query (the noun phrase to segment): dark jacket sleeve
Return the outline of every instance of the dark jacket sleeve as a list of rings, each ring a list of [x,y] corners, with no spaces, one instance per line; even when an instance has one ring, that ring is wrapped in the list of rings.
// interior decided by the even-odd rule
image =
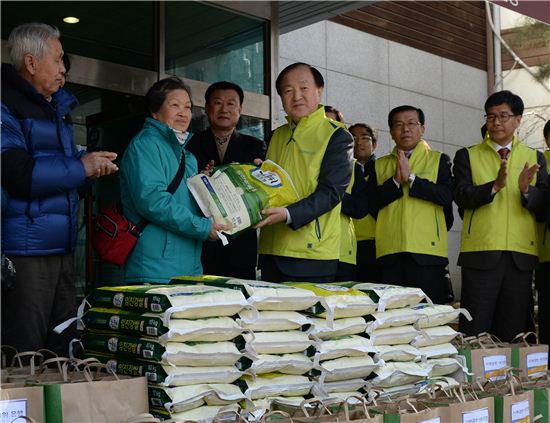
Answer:
[[[317,187],[315,191],[307,197],[287,207],[290,214],[292,221],[289,226],[293,229],[296,230],[312,221],[327,212],[331,210],[340,202],[351,179],[352,165],[353,137],[344,129],[340,127],[332,136],[329,142],[322,161]]]
[[[465,209],[475,209],[491,202],[494,197],[491,193],[494,182],[494,180],[478,186],[473,185],[469,156],[467,148],[462,148],[455,154],[453,171],[455,180],[454,199],[459,208],[460,213]]]
[[[357,219],[363,218],[367,215],[369,210],[368,191],[368,186],[366,181],[360,164],[355,163],[354,172],[354,182],[350,195],[346,192],[342,200],[342,213],[350,217]]]
[[[548,175],[545,157],[540,151],[537,151],[537,162],[540,167],[536,177],[536,182],[534,186],[530,185],[529,188],[527,197],[522,196],[521,198],[523,207],[532,212],[537,213],[540,209],[544,208],[545,197],[547,192],[548,186],[547,181]]]

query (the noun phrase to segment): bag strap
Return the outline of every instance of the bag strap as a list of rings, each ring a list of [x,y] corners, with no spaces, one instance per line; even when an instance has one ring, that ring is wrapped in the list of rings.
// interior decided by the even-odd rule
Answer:
[[[185,167],[186,163],[185,154],[184,150],[182,148],[182,152],[179,166],[176,174],[168,186],[166,191],[173,195],[178,188],[183,178],[185,171]],[[149,223],[149,221],[145,219],[141,219],[135,226],[138,232],[142,233],[145,228]]]

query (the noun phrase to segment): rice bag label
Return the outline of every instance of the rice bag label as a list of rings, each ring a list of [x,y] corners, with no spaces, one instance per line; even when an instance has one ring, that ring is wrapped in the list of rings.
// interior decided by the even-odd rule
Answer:
[[[462,412],[462,423],[489,423],[489,408],[483,408],[481,409],[474,410],[467,412]]]
[[[530,411],[529,402],[528,400],[524,400],[511,404],[511,423],[529,423]]]
[[[526,365],[528,377],[533,378],[540,377],[545,375],[548,369],[548,352],[537,352],[537,353],[526,354]]]
[[[483,364],[485,379],[493,381],[498,380],[502,380],[506,378],[505,373],[505,369],[507,365],[506,356],[504,355],[495,355],[491,356],[483,356]]]
[[[131,335],[160,336],[169,330],[164,326],[161,318],[151,315],[135,313],[127,311],[102,308],[92,308],[86,312],[82,318],[82,321],[87,329],[98,331],[113,331]]]

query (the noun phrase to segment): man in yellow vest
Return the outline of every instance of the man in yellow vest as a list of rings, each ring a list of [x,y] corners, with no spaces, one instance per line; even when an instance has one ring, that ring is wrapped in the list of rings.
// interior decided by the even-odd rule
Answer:
[[[550,300],[550,195],[546,200],[546,206],[542,213],[545,221],[539,224],[539,265],[535,272],[535,286],[537,290],[538,316],[538,325],[539,341],[544,344],[550,343],[550,326],[549,322]],[[544,152],[547,168],[550,173],[550,120],[546,122],[543,130],[543,134],[546,145],[549,149]]]
[[[454,159],[454,173],[456,182],[455,199],[463,220],[460,252],[458,263],[462,268],[462,283],[461,306],[469,310],[474,320],[460,319],[460,330],[469,335],[477,335],[482,332],[491,332],[503,341],[509,341],[517,334],[529,329],[529,318],[532,301],[532,280],[533,270],[537,264],[537,239],[535,213],[544,200],[547,175],[545,160],[541,153],[522,144],[514,134],[521,122],[524,106],[520,97],[508,91],[501,91],[490,95],[485,104],[487,134],[481,143],[459,150]]]
[[[257,225],[260,229],[259,264],[263,280],[276,282],[291,281],[329,282],[334,279],[340,254],[340,220],[341,200],[351,179],[353,141],[349,132],[338,123],[326,118],[324,108],[320,103],[324,84],[323,78],[318,70],[305,63],[294,63],[282,70],[276,81],[276,88],[287,116],[288,123],[275,130],[270,141],[266,157],[282,166],[290,175],[301,199],[297,202],[285,208],[271,208],[261,211],[266,218]]]
[[[396,145],[391,153],[376,160],[374,176],[368,179],[374,195],[374,208],[377,212],[376,229],[376,253],[381,283],[387,283],[420,288],[436,303],[443,303],[446,298],[447,283],[445,277],[445,267],[448,263],[447,231],[452,225],[452,202],[453,182],[450,159],[447,155],[431,149],[427,142],[422,139],[425,129],[425,118],[422,110],[413,106],[406,105],[391,109],[388,118],[390,133]]]

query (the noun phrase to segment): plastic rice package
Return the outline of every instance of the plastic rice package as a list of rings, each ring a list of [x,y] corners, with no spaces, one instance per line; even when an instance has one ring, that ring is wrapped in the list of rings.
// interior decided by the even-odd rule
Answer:
[[[277,396],[291,397],[307,395],[310,391],[313,384],[307,376],[291,375],[286,375],[278,373],[271,373],[255,377],[249,376],[244,376],[237,382],[247,398],[254,399]]]
[[[366,328],[366,320],[362,317],[354,317],[350,318],[344,318],[336,320],[331,324],[326,319],[316,318],[311,318],[310,321],[312,325],[308,332],[311,336],[321,339],[330,339],[348,335],[364,333]]]
[[[238,402],[246,398],[238,386],[231,384],[200,384],[196,385],[183,386],[171,388],[152,385],[148,387],[150,405],[153,407],[164,407],[173,413],[187,411],[203,405],[219,406],[231,404]]]
[[[428,371],[428,377],[433,377],[446,376],[454,373],[460,370],[467,374],[469,374],[467,367],[462,364],[458,359],[450,357],[440,358],[429,359],[425,362],[420,364]]]
[[[183,284],[202,284],[215,287],[238,290],[242,292],[249,304],[253,306],[255,310],[294,311],[305,310],[315,305],[320,299],[310,290],[298,288],[282,284],[260,281],[229,278],[216,276],[205,275],[203,276],[180,276],[172,278],[170,283]]]
[[[426,368],[417,363],[409,362],[389,362],[382,366],[380,366],[373,371],[376,376],[372,379],[368,381],[371,386],[385,388],[414,383],[424,379],[429,376],[429,369]]]
[[[363,356],[369,353],[374,353],[378,352],[378,347],[373,346],[370,340],[364,337],[355,335],[349,335],[317,342],[314,347],[310,347],[308,350],[308,355],[315,355],[315,359],[318,361],[324,361],[344,357]]]
[[[325,380],[324,382],[316,381],[312,388],[311,395],[322,397],[326,397],[330,396],[330,394],[338,392],[343,392],[358,391],[365,387],[365,379],[360,378],[351,379],[338,381],[328,382]]]
[[[313,292],[316,296],[321,297],[320,303],[309,310],[311,313],[321,317],[326,317],[330,322],[334,319],[338,319],[350,317],[366,316],[376,311],[377,306],[368,295],[358,290],[341,286],[330,284],[318,284],[302,282],[285,282],[284,284],[309,290]]]
[[[298,375],[305,374],[313,368],[313,361],[308,357],[302,353],[293,353],[280,355],[268,354],[260,354],[252,360],[244,356],[237,365],[237,367],[251,374],[261,374],[277,372],[285,374]]]
[[[258,331],[262,332],[273,331],[300,330],[309,328],[311,323],[307,317],[295,311],[262,311],[256,312],[253,310],[242,310],[236,320],[239,325],[244,329],[254,331],[254,332]]]
[[[425,300],[431,305],[431,301],[427,295],[419,288],[397,286],[397,285],[378,284],[372,283],[359,283],[352,286],[355,289],[368,293],[371,298],[378,304],[378,311],[382,312],[389,309],[395,309],[413,306]]]
[[[244,350],[251,355],[266,354],[282,354],[302,352],[312,345],[314,341],[310,340],[306,333],[298,331],[284,331],[282,332],[265,332],[245,333],[241,337],[237,338],[236,342],[239,348]]]
[[[405,326],[393,327],[374,330],[372,333],[368,334],[369,338],[374,345],[396,345],[409,343],[418,336],[421,332],[413,327],[412,325],[407,325]]]
[[[231,317],[208,318],[192,320],[182,319],[165,319],[162,314],[144,313],[143,314],[121,310],[102,308],[90,308],[82,317],[82,323],[87,330],[116,332],[124,335],[153,337],[160,342],[177,342],[202,341],[209,342],[233,340],[244,331]]]
[[[312,372],[313,375],[319,376],[318,379],[321,382],[329,382],[353,379],[358,378],[363,378],[369,376],[375,369],[379,367],[379,364],[374,362],[370,356],[366,355],[360,357],[343,357],[336,359],[324,361],[317,366]]]
[[[461,313],[471,322],[472,318],[470,314],[465,308],[455,308],[450,305],[433,305],[421,304],[413,308],[417,310],[420,315],[415,325],[418,329],[440,326],[446,325],[452,322],[458,318]]]
[[[408,362],[412,362],[420,360],[421,356],[419,349],[407,344],[401,344],[397,345],[377,345],[378,352],[374,356],[374,360],[383,360],[384,362],[393,361]]]
[[[442,358],[458,354],[458,351],[455,346],[450,343],[445,343],[441,344],[417,348],[422,356],[424,356],[428,359],[435,358]]]
[[[170,413],[167,409],[154,408],[150,409],[151,414],[155,417],[176,422],[210,423],[214,421],[222,423],[226,423],[234,422],[240,409],[239,404],[230,404],[232,405],[216,406],[212,406],[206,405],[183,412]]]
[[[403,308],[401,309],[393,309],[382,312],[376,312],[366,318],[367,324],[366,332],[369,333],[377,329],[401,326],[410,325],[416,322],[420,316],[415,309],[407,308]]]
[[[140,312],[164,313],[164,320],[171,318],[194,319],[212,317],[232,316],[242,310],[248,303],[243,295],[239,290],[235,290],[201,285],[134,285],[130,286],[104,287],[95,289],[88,300],[93,307],[113,307],[125,310]]]
[[[299,197],[290,177],[285,170],[275,163],[269,160],[264,160],[260,167],[252,164],[229,164],[215,167],[211,176],[200,173],[187,179],[187,185],[204,215],[213,219],[215,223],[226,225],[228,228],[225,232],[229,234],[236,234],[256,224],[263,219],[261,212],[264,208],[277,207],[285,207],[298,201]]]
[[[437,327],[432,327],[423,329],[410,343],[413,346],[418,348],[446,343],[448,343],[454,339],[459,333],[453,329],[449,326],[441,326]]]

